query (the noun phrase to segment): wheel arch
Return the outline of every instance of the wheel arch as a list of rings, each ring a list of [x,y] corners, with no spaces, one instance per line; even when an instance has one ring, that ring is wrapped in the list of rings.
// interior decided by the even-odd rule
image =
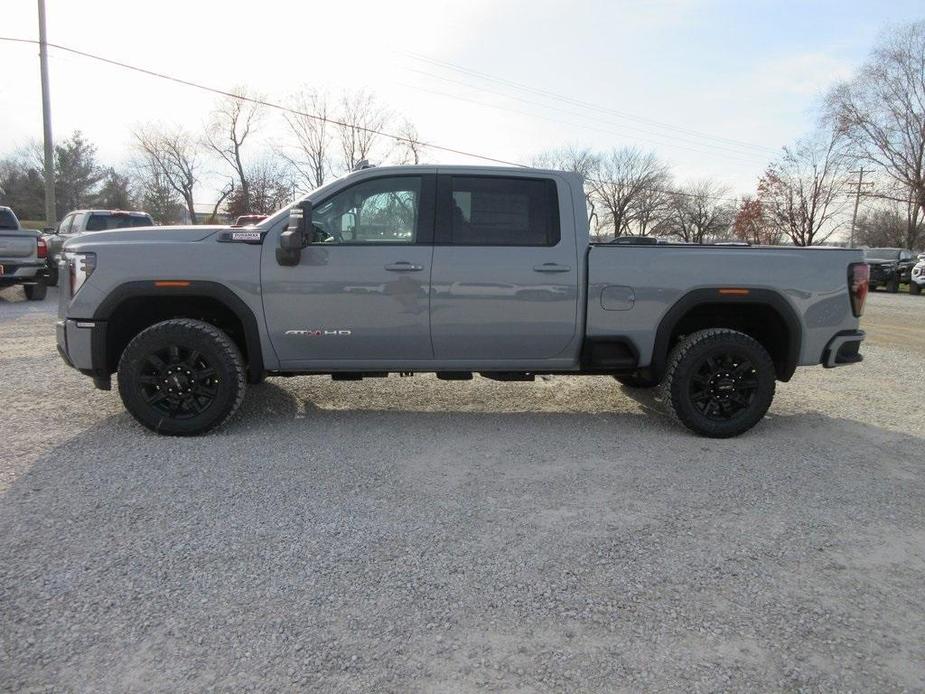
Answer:
[[[96,309],[93,318],[102,322],[106,329],[94,331],[92,349],[94,363],[98,372],[114,373],[120,356],[129,340],[147,327],[163,320],[183,317],[204,320],[226,331],[236,343],[245,358],[249,381],[253,383],[262,379],[265,369],[257,319],[248,305],[228,287],[219,283],[206,281],[191,281],[157,285],[154,280],[128,282],[116,287]]]
[[[669,352],[681,335],[708,328],[729,328],[741,331],[757,340],[771,354],[778,380],[787,381],[791,378],[799,361],[802,338],[802,327],[796,312],[787,300],[776,290],[739,287],[734,289],[717,287],[692,290],[675,302],[662,318],[658,325],[653,351],[651,370],[660,378],[664,375]]]

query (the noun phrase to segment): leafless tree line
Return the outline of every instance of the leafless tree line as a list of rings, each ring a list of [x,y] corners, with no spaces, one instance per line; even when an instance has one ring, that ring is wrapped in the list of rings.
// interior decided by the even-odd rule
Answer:
[[[601,154],[574,146],[548,151],[535,158],[535,164],[577,172],[584,178],[592,233],[597,239],[631,234],[665,236],[696,243],[734,238],[760,244],[776,244],[786,240],[795,245],[806,246],[832,242],[851,222],[847,210],[857,189],[858,168],[864,165],[876,184],[872,190],[863,189],[864,205],[858,220],[857,237],[862,244],[917,248],[922,244],[925,215],[925,21],[888,30],[855,77],[829,91],[817,129],[781,150],[760,177],[754,194],[733,202],[726,187],[710,180],[676,184],[668,166],[653,154],[629,146]]]
[[[267,214],[286,204],[298,191],[318,188],[333,177],[354,169],[362,162],[422,163],[425,154],[413,122],[398,117],[369,91],[345,92],[336,97],[306,88],[292,95],[284,119],[287,136],[282,142],[266,142],[268,115],[261,96],[239,86],[231,96],[218,99],[200,135],[183,128],[152,124],[137,126],[132,133],[137,156],[132,168],[140,198],[158,219],[177,216],[181,209],[194,223],[197,219],[195,204],[205,177],[223,176],[226,182],[217,195],[211,217],[222,211],[231,216],[249,213]],[[382,133],[395,131],[395,138]]]
[[[653,153],[633,147],[622,147],[603,153],[573,146],[547,151],[537,156],[533,163],[537,166],[575,172],[585,180],[585,193],[593,239],[600,241],[624,235],[670,237],[693,243],[730,239],[734,209],[727,189],[713,181],[702,180],[679,184],[674,181],[670,167]]]

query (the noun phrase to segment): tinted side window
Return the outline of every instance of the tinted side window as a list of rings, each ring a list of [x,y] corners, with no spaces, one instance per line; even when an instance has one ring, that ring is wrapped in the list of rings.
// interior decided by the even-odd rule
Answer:
[[[422,184],[420,176],[401,176],[369,180],[359,183],[337,193],[314,208],[312,218],[316,243],[335,244],[412,244],[416,242]]]
[[[74,215],[69,214],[58,224],[57,231],[58,234],[68,234],[73,216]]]
[[[451,240],[454,245],[554,246],[559,242],[559,228],[557,194],[552,180],[491,177],[454,177],[451,183]]]
[[[0,209],[0,229],[18,229],[19,225],[17,219],[10,209]]]

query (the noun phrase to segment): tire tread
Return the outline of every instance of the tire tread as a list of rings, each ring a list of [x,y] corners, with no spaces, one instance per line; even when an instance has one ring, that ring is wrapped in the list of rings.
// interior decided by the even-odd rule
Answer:
[[[226,359],[232,370],[235,397],[231,405],[221,417],[202,428],[190,432],[177,431],[165,432],[159,426],[152,426],[137,417],[138,421],[155,432],[182,436],[203,434],[218,428],[225,424],[237,411],[242,403],[246,392],[246,368],[241,354],[233,340],[224,331],[212,324],[204,321],[187,318],[176,318],[157,323],[139,332],[128,344],[120,357],[119,370],[121,375],[124,361],[134,358],[133,353],[149,338],[178,329],[198,333],[212,341],[222,358]],[[126,395],[123,391],[123,380],[119,379],[119,388],[123,401],[126,402]]]

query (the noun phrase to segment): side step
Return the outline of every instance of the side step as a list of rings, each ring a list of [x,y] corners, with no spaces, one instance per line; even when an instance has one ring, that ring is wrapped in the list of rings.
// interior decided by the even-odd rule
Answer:
[[[535,380],[535,374],[531,372],[498,371],[496,372],[480,372],[481,376],[487,379],[505,382],[526,382]]]
[[[358,381],[364,378],[384,378],[388,377],[388,372],[336,372],[331,374],[331,379],[335,381]]]

